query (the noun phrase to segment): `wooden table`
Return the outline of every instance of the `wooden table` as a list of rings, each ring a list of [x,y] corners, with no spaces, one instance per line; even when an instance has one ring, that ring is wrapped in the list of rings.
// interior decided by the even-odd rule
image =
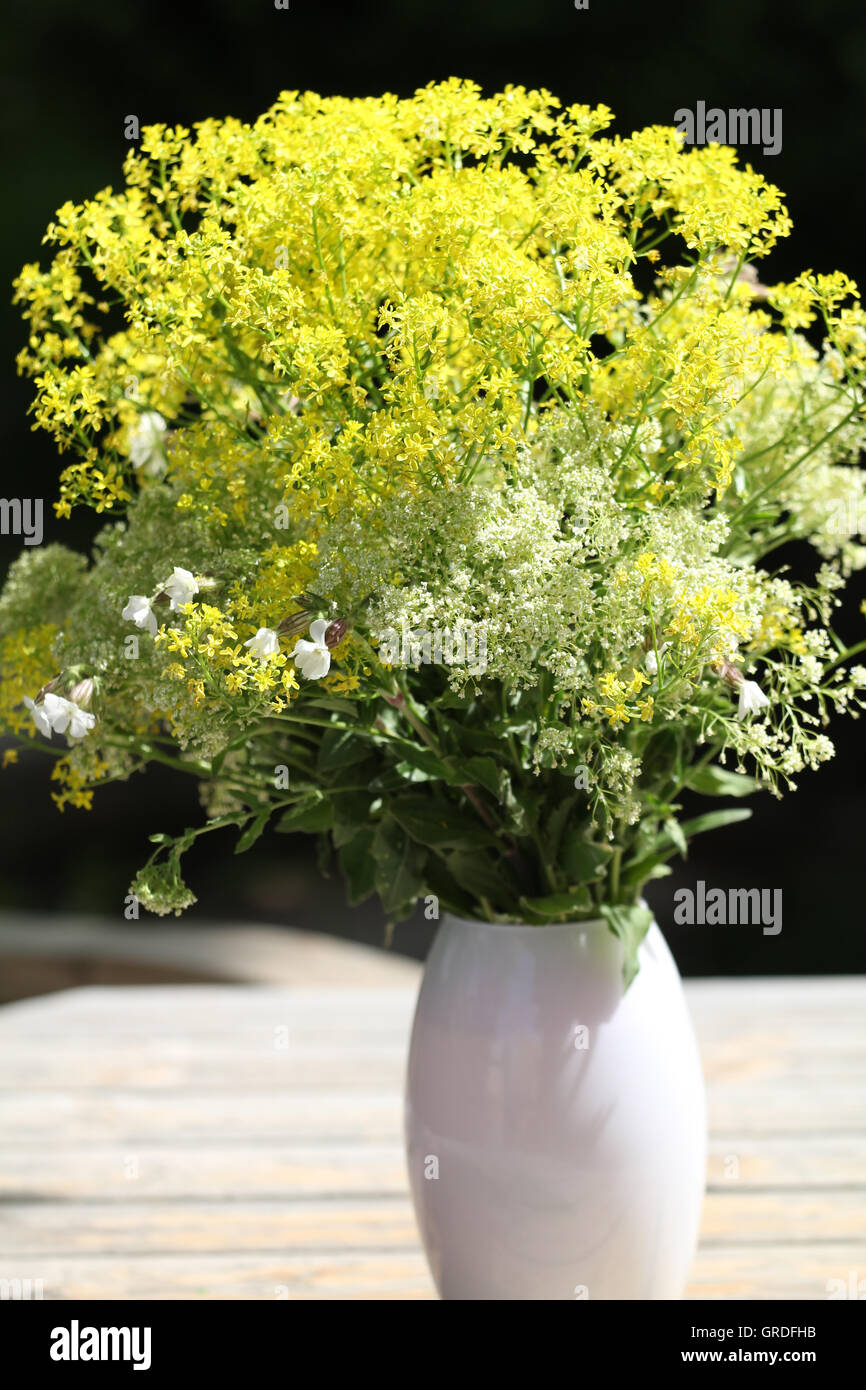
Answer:
[[[428,1299],[435,1296],[419,1247],[406,1185],[401,1142],[401,1091],[417,966],[396,961],[357,984],[88,987],[10,1004],[0,1014],[0,1278],[42,1280],[45,1298]],[[692,982],[687,987],[710,1086],[711,1152],[702,1239],[689,1290],[691,1298],[826,1299],[829,1280],[866,1276],[866,978]]]

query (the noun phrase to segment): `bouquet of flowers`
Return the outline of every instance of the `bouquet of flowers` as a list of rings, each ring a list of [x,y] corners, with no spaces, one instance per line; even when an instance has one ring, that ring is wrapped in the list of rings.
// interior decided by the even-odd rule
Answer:
[[[791,228],[779,191],[720,145],[687,149],[673,127],[611,138],[607,107],[562,106],[549,92],[512,87],[486,100],[474,84],[453,79],[402,98],[344,100],[288,91],[255,124],[206,120],[192,131],[151,125],[125,161],[125,187],[59,210],[46,235],[54,260],[24,267],[15,287],[30,329],[19,366],[36,380],[35,421],[71,459],[60,474],[58,516],[88,505],[106,518],[90,559],[56,544],[24,549],[0,598],[3,731],[53,752],[56,804],[88,808],[95,789],[160,761],[200,780],[203,824],[152,837],[155,848],[131,890],[153,912],[179,911],[196,900],[181,878],[181,855],[199,833],[231,825],[247,850],[266,826],[318,836],[324,864],[335,854],[354,903],[377,891],[392,923],[427,896],[464,918],[543,924],[605,917],[624,944],[629,973],[650,918],[639,893],[693,835],[749,813],[727,808],[682,821],[679,798],[685,789],[728,798],[783,788],[833,755],[827,716],[862,705],[866,671],[829,626],[847,574],[866,559],[860,541],[866,321],[854,283],[838,272],[765,285],[754,267]],[[818,554],[811,584],[773,568],[772,554],[790,540],[809,540]]]

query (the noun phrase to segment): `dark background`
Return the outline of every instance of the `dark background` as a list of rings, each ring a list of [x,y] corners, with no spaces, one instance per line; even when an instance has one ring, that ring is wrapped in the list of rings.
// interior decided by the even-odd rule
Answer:
[[[762,278],[780,280],[806,269],[843,269],[866,286],[863,179],[866,160],[866,16],[860,3],[752,0],[686,6],[674,1],[590,0],[590,9],[576,12],[572,0],[392,0],[352,5],[292,0],[289,11],[275,10],[272,0],[232,0],[124,5],[115,0],[42,0],[7,12],[0,109],[5,155],[0,278],[7,286],[23,262],[39,259],[42,232],[58,206],[121,182],[124,116],[185,126],[205,117],[255,118],[286,87],[343,95],[410,94],[417,86],[452,76],[472,78],[490,92],[509,82],[546,87],[566,102],[607,103],[622,135],[651,122],[671,124],[679,106],[782,107],[783,148],[774,158],[749,149],[743,156],[785,191],[796,230],[775,252]],[[753,821],[710,835],[669,878],[651,886],[650,896],[684,973],[820,973],[864,969],[864,725],[842,719],[835,725],[836,759],[780,804],[765,796],[755,800]],[[0,910],[107,914],[122,928],[127,883],[148,854],[147,835],[201,820],[194,782],[160,768],[98,794],[91,813],[53,808],[44,761],[28,755],[0,776]],[[185,920],[226,917],[297,925],[381,941],[382,915],[369,905],[352,913],[343,907],[340,883],[317,878],[308,838],[265,835],[251,855],[235,860],[230,832],[205,837],[187,859],[187,878],[200,900]],[[46,539],[84,547],[97,527],[89,515],[58,523],[50,510],[59,465],[50,439],[29,429],[30,384],[14,377],[13,359],[24,338],[16,313],[7,307],[3,319],[0,494],[46,498]],[[758,927],[677,928],[671,924],[673,890],[699,878],[714,886],[783,888],[784,926],[780,937],[764,937]],[[397,928],[395,949],[424,954],[433,928],[422,920]],[[851,641],[863,632],[857,608],[866,584],[858,578],[839,623]],[[0,537],[0,573],[21,545],[15,537]],[[803,574],[803,555],[786,557]]]

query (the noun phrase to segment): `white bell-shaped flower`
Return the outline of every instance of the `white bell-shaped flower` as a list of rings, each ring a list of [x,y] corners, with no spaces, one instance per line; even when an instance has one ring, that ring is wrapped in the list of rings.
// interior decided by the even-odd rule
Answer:
[[[244,642],[244,646],[250,650],[251,654],[264,659],[279,652],[279,639],[277,630],[263,627],[258,629],[253,637]]]
[[[131,595],[126,605],[123,609],[121,616],[126,619],[133,622],[137,627],[148,631],[151,635],[155,635],[157,631],[157,621],[151,605],[150,599],[141,595]]]
[[[199,593],[199,586],[192,573],[184,568],[175,566],[172,575],[162,586],[163,590],[169,597],[171,610],[176,610],[186,604],[191,602],[195,594]]]
[[[737,715],[737,720],[743,720],[747,715],[756,714],[769,705],[770,701],[755,681],[743,680],[739,687],[739,699]]]
[[[297,667],[306,679],[317,680],[325,676],[330,668],[331,654],[325,642],[325,634],[329,626],[328,619],[318,619],[310,625],[310,640],[299,639],[291,654]]]

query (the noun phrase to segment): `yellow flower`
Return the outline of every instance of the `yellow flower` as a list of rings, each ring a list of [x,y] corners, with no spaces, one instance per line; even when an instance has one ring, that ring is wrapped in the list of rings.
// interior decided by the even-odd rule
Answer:
[[[618,703],[615,705],[604,709],[604,713],[608,720],[611,727],[616,729],[630,722],[630,717],[624,704]]]

